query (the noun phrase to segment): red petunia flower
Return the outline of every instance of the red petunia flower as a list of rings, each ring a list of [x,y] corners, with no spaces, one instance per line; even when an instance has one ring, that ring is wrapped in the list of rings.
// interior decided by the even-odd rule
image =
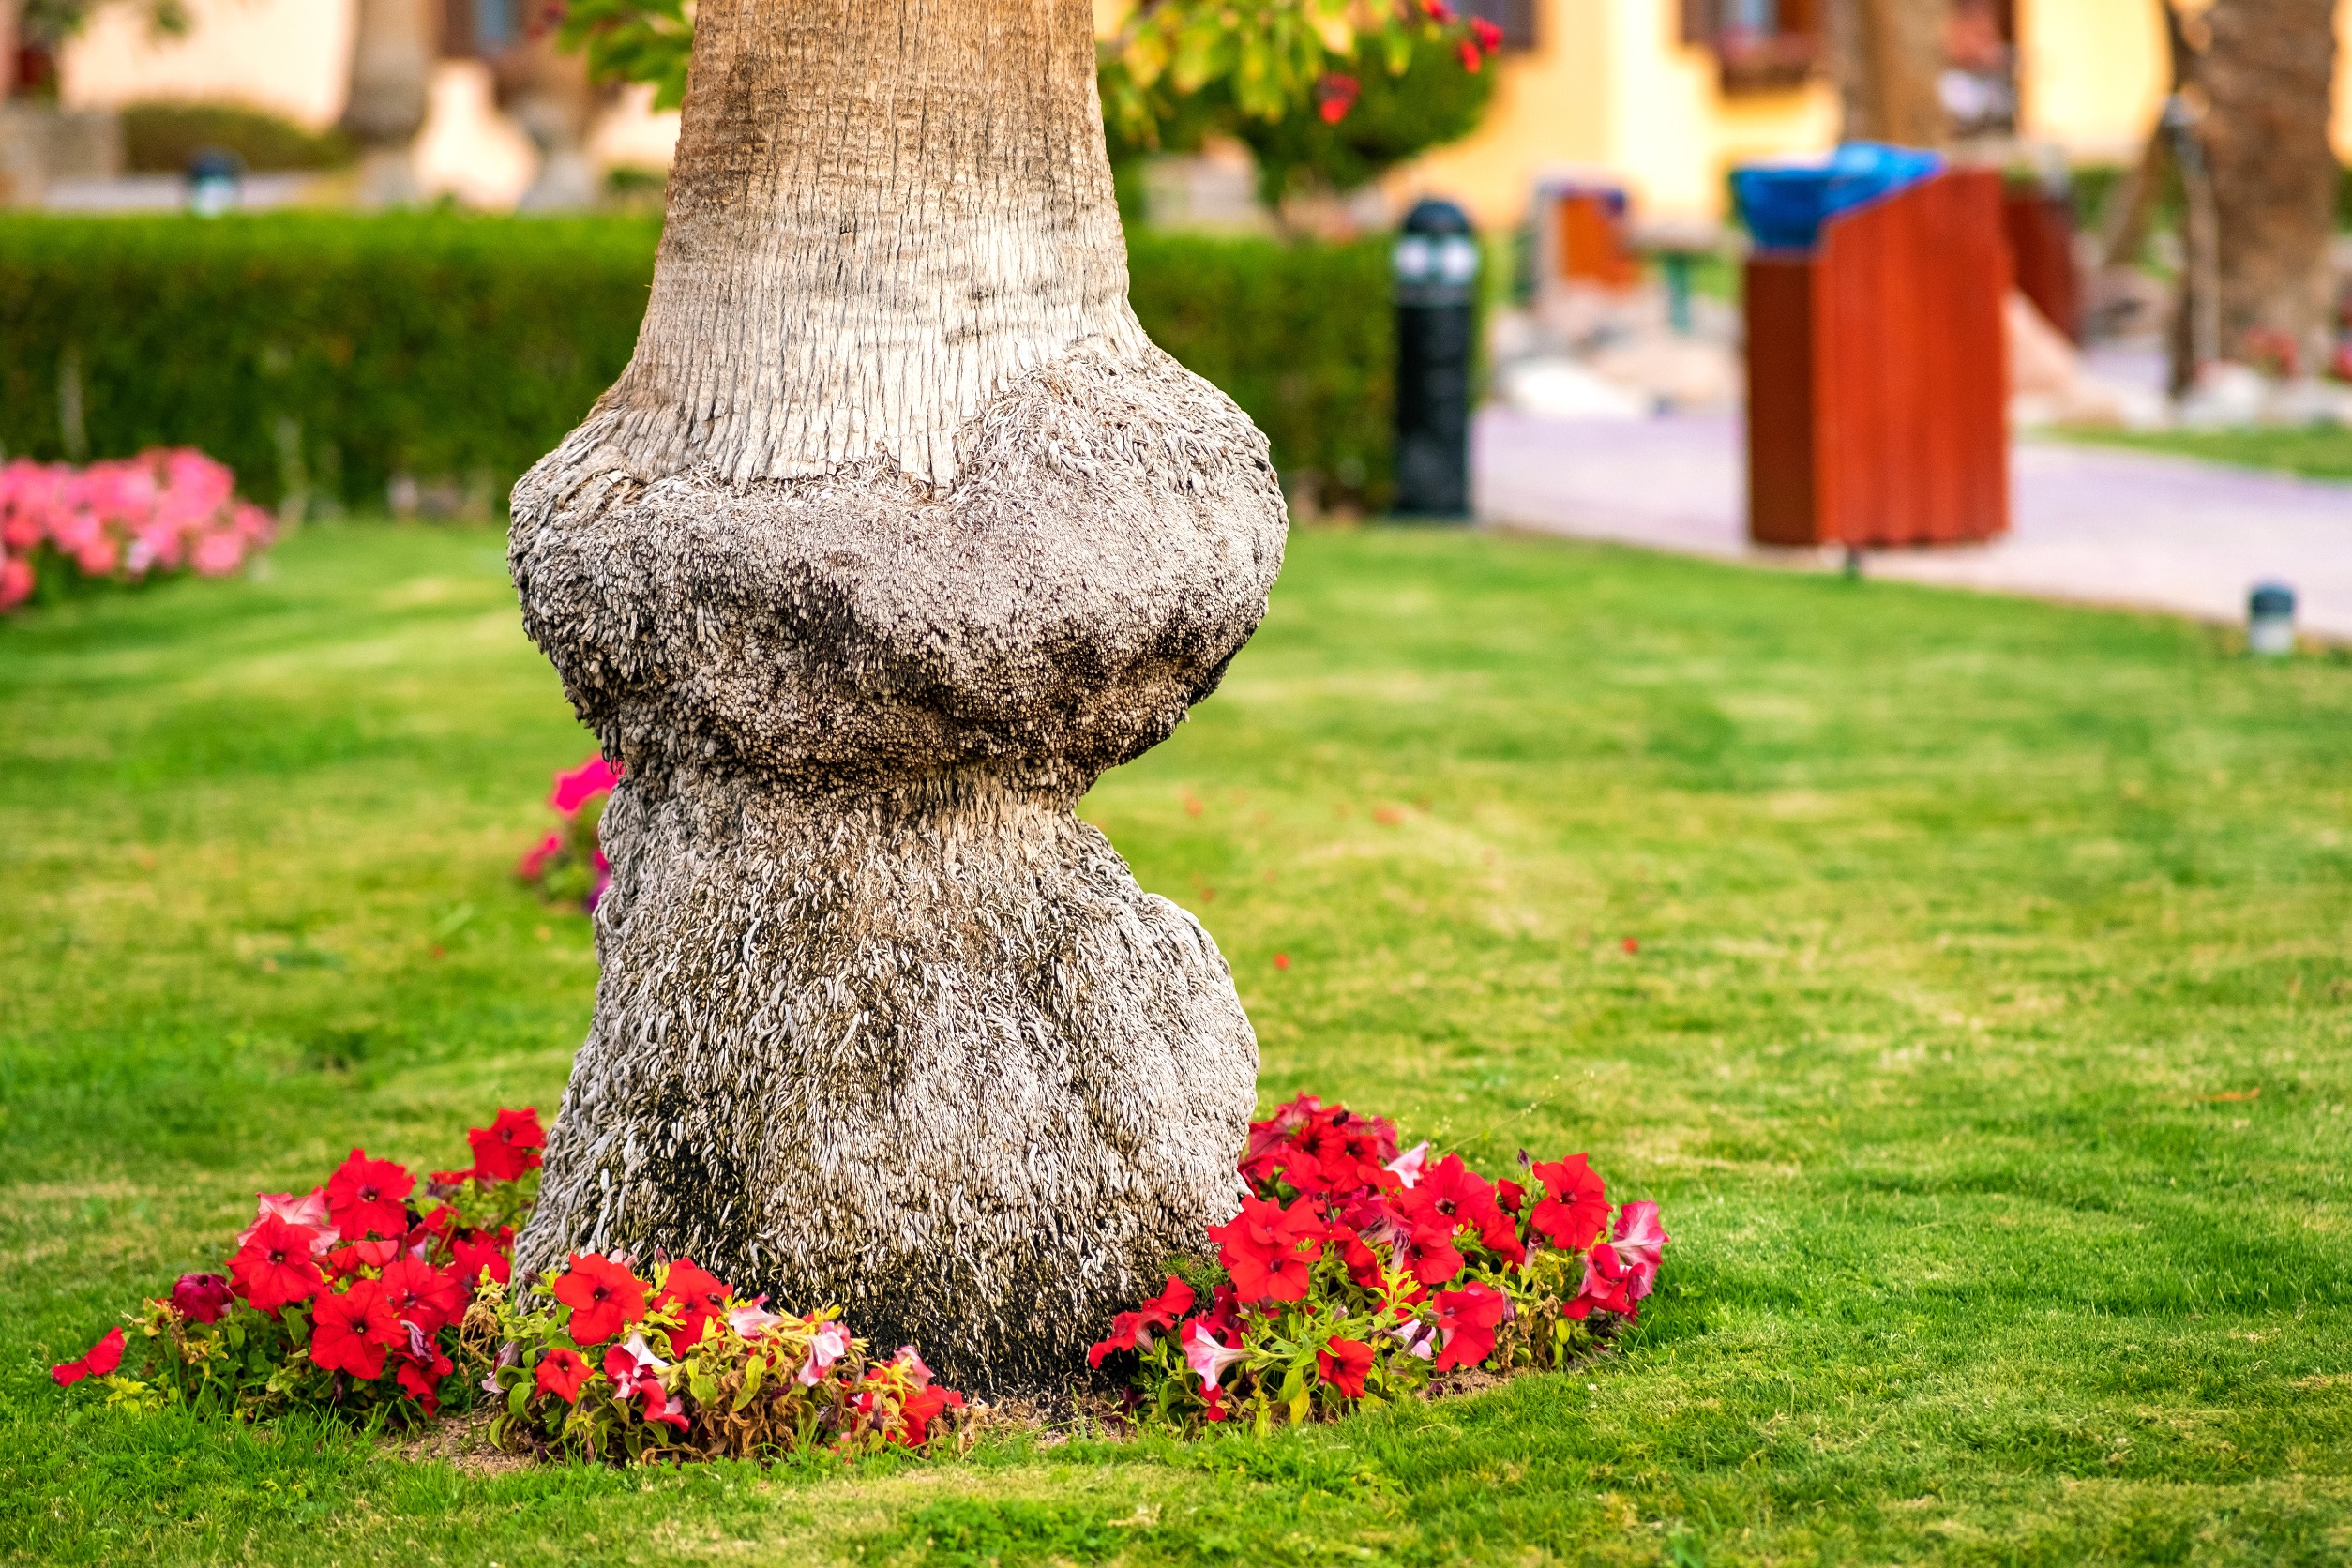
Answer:
[[[394,1238],[404,1236],[410,1226],[404,1200],[415,1185],[415,1178],[397,1162],[369,1159],[362,1150],[354,1149],[325,1185],[328,1204],[337,1231],[347,1241],[356,1241],[370,1233]]]
[[[1631,1280],[1616,1248],[1605,1241],[1596,1241],[1586,1255],[1587,1266],[1579,1295],[1563,1310],[1571,1319],[1583,1319],[1594,1311],[1606,1311],[1633,1319],[1638,1312],[1630,1291]]]
[[[1546,1197],[1535,1206],[1529,1219],[1533,1229],[1555,1246],[1566,1251],[1582,1251],[1591,1246],[1609,1217],[1604,1180],[1590,1168],[1588,1156],[1580,1153],[1566,1160],[1534,1164],[1532,1172],[1545,1185]]]
[[[125,1335],[120,1326],[112,1329],[82,1357],[51,1367],[51,1375],[58,1387],[68,1387],[89,1377],[112,1375],[120,1366],[125,1351]]]
[[[928,1440],[928,1425],[949,1410],[963,1409],[965,1403],[960,1394],[949,1389],[926,1386],[908,1396],[899,1407],[899,1427],[890,1435],[891,1439],[912,1448],[921,1448]]]
[[[1482,1245],[1515,1263],[1525,1258],[1515,1227],[1497,1202],[1493,1188],[1455,1155],[1449,1155],[1424,1175],[1401,1201],[1404,1213],[1412,1219],[1416,1232],[1443,1224],[1450,1243],[1453,1233],[1466,1228],[1477,1230]],[[1424,1284],[1440,1282],[1422,1275]]]
[[[1510,1308],[1507,1295],[1475,1280],[1460,1290],[1441,1292],[1434,1299],[1440,1345],[1433,1370],[1440,1373],[1456,1367],[1476,1365],[1494,1352],[1496,1330]]]
[[[1381,1259],[1354,1230],[1334,1226],[1332,1238],[1338,1242],[1341,1248],[1340,1257],[1353,1283],[1366,1289],[1378,1289],[1385,1283]]]
[[[259,1222],[249,1234],[249,1239],[229,1262],[234,1289],[256,1309],[273,1315],[288,1304],[309,1299],[324,1286],[324,1278],[313,1254],[314,1231],[271,1215]]]
[[[1324,1381],[1350,1399],[1362,1399],[1364,1395],[1364,1380],[1373,1364],[1374,1351],[1370,1346],[1347,1338],[1334,1338],[1317,1356],[1318,1372]]]
[[[381,1279],[382,1289],[397,1318],[414,1325],[423,1334],[430,1336],[463,1314],[468,1295],[457,1279],[417,1258],[402,1258],[385,1268]]]
[[[487,1238],[461,1238],[453,1241],[454,1269],[460,1283],[470,1291],[477,1289],[485,1273],[495,1282],[504,1285],[511,1282],[512,1272],[511,1259],[505,1248]]]
[[[1328,1229],[1314,1213],[1312,1199],[1302,1198],[1286,1209],[1257,1198],[1244,1198],[1237,1219],[1207,1232],[1220,1246],[1220,1259],[1242,1300],[1298,1301],[1306,1295],[1310,1272]]]
[[[407,1338],[379,1281],[362,1279],[341,1293],[322,1294],[314,1310],[309,1349],[310,1360],[324,1369],[343,1371],[361,1380],[373,1380],[384,1374],[385,1350],[406,1343]]]
[[[1496,1188],[1498,1205],[1507,1214],[1515,1216],[1523,1213],[1525,1205],[1525,1191],[1517,1183],[1506,1178],[1497,1180]]]
[[[541,1165],[545,1139],[535,1107],[519,1110],[500,1109],[490,1128],[470,1128],[467,1135],[475,1158],[475,1173],[486,1181],[512,1181]]]
[[[567,1272],[557,1280],[553,1291],[559,1302],[573,1308],[568,1332],[576,1344],[585,1347],[614,1337],[626,1324],[641,1319],[645,1314],[645,1285],[632,1274],[626,1267],[596,1254],[572,1254]]]
[[[1110,1337],[1089,1348],[1089,1365],[1098,1368],[1107,1354],[1123,1349],[1147,1349],[1153,1342],[1153,1330],[1172,1329],[1196,1302],[1195,1291],[1183,1281],[1170,1274],[1161,1294],[1145,1301],[1138,1310],[1115,1315]]]
[[[181,1276],[174,1286],[171,1300],[173,1307],[182,1317],[195,1323],[209,1325],[225,1315],[233,1300],[227,1278],[216,1274],[190,1274]]]
[[[236,1239],[239,1248],[249,1244],[263,1221],[274,1216],[315,1232],[314,1250],[323,1252],[333,1243],[332,1225],[324,1191],[320,1187],[298,1199],[290,1194],[263,1195],[259,1199],[255,1221],[239,1233]]]
[[[1665,1246],[1670,1241],[1660,1221],[1656,1203],[1646,1201],[1623,1204],[1613,1229],[1611,1244],[1627,1276],[1625,1291],[1629,1302],[1637,1302],[1651,1294]]]
[[[544,1352],[536,1365],[535,1374],[536,1387],[541,1392],[553,1394],[568,1404],[576,1404],[582,1388],[594,1372],[589,1364],[576,1351],[567,1348],[554,1347]]]
[[[617,787],[620,773],[598,753],[572,770],[557,772],[550,803],[558,812],[568,818],[574,815],[593,797],[609,793]]]
[[[452,1363],[429,1335],[411,1325],[408,1330],[409,1343],[405,1350],[395,1352],[396,1380],[401,1390],[421,1403],[429,1419],[438,1414],[438,1392],[441,1382],[455,1370]]]
[[[334,1248],[325,1255],[324,1262],[326,1269],[339,1277],[353,1276],[369,1269],[381,1269],[401,1255],[401,1243],[397,1240],[373,1237]]]
[[[681,1351],[702,1341],[712,1321],[724,1322],[732,1303],[733,1288],[683,1257],[670,1266],[659,1293],[655,1299],[657,1304],[674,1305],[682,1314],[682,1326],[670,1334],[673,1351]]]

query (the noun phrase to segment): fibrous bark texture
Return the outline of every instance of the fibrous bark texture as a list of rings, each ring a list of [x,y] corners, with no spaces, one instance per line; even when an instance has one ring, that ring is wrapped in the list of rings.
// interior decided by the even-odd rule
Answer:
[[[580,1249],[687,1257],[800,1309],[837,1302],[883,1348],[913,1341],[943,1376],[987,1390],[1057,1382],[1167,1259],[1233,1211],[1257,1066],[1255,1042],[1214,944],[1183,910],[1145,892],[1072,807],[1097,775],[1157,744],[1214,684],[1262,614],[1287,525],[1263,440],[1229,400],[1151,345],[1132,318],[1094,91],[1087,0],[838,0],[781,6],[704,0],[664,245],[636,361],[579,430],[516,489],[511,559],[529,627],[626,776],[602,822],[615,879],[596,916],[602,974],[595,1019],[551,1135],[542,1199],[518,1256],[533,1271]]]
[[[2216,0],[2202,18],[2210,38],[2195,60],[2191,78],[2206,98],[2207,110],[2199,128],[2207,149],[2218,221],[2221,350],[2229,358],[2298,361],[2307,370],[2326,362],[2332,301],[2329,253],[2338,171],[2329,138],[2336,43],[2334,0]]]
[[[1938,147],[1950,140],[1952,123],[1938,95],[1938,79],[1945,63],[1945,30],[1951,15],[1951,0],[1831,0],[1828,11],[1831,54],[1840,91],[1844,138],[1890,142],[1909,146]]]

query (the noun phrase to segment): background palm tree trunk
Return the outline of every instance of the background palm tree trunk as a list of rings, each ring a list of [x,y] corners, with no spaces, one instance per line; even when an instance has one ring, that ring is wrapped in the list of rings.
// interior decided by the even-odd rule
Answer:
[[[2199,128],[2210,171],[2218,230],[2220,349],[2224,357],[2310,373],[2327,362],[2333,303],[2330,258],[2338,165],[2329,138],[2336,45],[2334,0],[2217,0],[2202,16],[2209,39],[2194,60],[2190,80],[2206,103]]]

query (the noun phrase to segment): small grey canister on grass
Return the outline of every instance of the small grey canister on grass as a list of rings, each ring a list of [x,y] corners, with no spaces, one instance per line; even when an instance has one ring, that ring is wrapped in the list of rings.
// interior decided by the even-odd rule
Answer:
[[[2250,654],[2267,656],[2283,656],[2294,654],[2296,644],[2295,628],[2296,597],[2290,587],[2270,581],[2254,587],[2249,597],[2248,647]]]

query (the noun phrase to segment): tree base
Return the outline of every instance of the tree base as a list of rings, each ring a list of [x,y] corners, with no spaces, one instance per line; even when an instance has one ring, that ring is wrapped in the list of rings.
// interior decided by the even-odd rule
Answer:
[[[1253,1107],[1258,1050],[1222,957],[1189,913],[1139,887],[1107,840],[1056,798],[972,775],[899,792],[784,796],[755,792],[739,779],[626,780],[603,820],[616,879],[596,914],[602,983],[596,1019],[554,1127],[539,1210],[517,1247],[519,1270],[543,1271],[575,1250],[686,1257],[792,1311],[839,1304],[852,1330],[885,1352],[909,1342],[955,1385],[1002,1392],[1065,1383],[1115,1313],[1157,1287],[1161,1263],[1234,1213],[1242,1190],[1233,1166]]]

